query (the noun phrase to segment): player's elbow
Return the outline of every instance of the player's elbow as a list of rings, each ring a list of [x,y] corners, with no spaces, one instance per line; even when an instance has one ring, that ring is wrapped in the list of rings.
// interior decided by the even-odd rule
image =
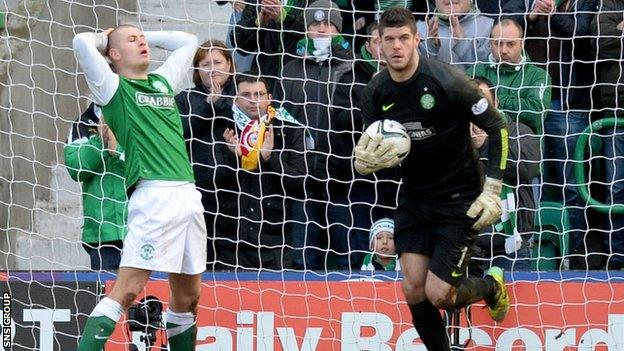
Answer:
[[[186,33],[188,37],[189,45],[194,45],[192,46],[198,47],[199,45],[199,41],[198,37],[195,34],[191,33]]]
[[[72,40],[72,48],[75,50],[79,50],[87,43],[86,34],[84,33],[78,33],[80,34],[76,34]]]

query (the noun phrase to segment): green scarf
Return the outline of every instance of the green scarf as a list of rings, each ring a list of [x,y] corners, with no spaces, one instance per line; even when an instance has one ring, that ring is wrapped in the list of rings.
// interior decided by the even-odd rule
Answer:
[[[314,51],[316,50],[314,46],[314,41],[306,36],[297,42],[297,47],[297,51],[296,51],[299,56],[305,56],[306,53],[312,56]],[[346,41],[342,35],[337,35],[332,38],[330,46],[333,48],[337,45],[344,49],[348,49],[350,44]]]
[[[379,263],[383,267],[385,271],[400,271],[400,266],[396,257],[391,260],[389,264],[385,266],[380,262],[376,253],[372,252],[368,254],[364,258],[361,269],[363,271],[375,271],[375,268],[373,264],[373,260]]]
[[[507,235],[513,235],[516,224],[516,218],[517,212],[515,195],[513,189],[506,185],[503,185],[501,193],[502,207],[502,213],[501,218],[499,222],[495,224],[495,230],[500,233],[503,233]]]
[[[360,51],[362,59],[373,68],[374,71],[377,72],[380,70],[380,65],[378,61],[374,60],[370,52],[367,50],[365,45],[362,45]]]
[[[378,11],[382,12],[386,10],[391,8],[398,7],[410,9],[412,5],[412,1],[410,0],[380,0],[377,4],[379,8],[378,7]]]
[[[285,12],[285,16],[286,15],[291,12],[292,8],[296,8],[296,0],[285,0],[287,1],[282,1],[283,7],[283,12]]]

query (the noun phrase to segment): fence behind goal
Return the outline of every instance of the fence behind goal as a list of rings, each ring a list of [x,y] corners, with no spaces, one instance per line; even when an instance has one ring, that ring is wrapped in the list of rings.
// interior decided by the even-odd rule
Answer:
[[[74,350],[85,320],[102,292],[111,287],[115,275],[91,271],[80,238],[80,228],[83,223],[79,185],[70,179],[63,164],[63,150],[71,124],[87,106],[89,92],[71,51],[71,39],[78,32],[100,30],[122,23],[135,23],[145,30],[171,29],[194,32],[202,41],[209,38],[224,39],[227,32],[231,6],[219,6],[213,1],[112,0],[102,1],[5,1],[0,8],[7,16],[0,34],[0,243],[0,264],[5,271],[0,282],[0,292],[12,315],[3,322],[3,341],[11,339],[11,346],[4,345],[5,350]],[[198,350],[421,350],[400,287],[400,275],[393,273],[312,271],[243,272],[206,272],[199,311]],[[460,339],[472,338],[469,349],[584,350],[624,350],[624,274],[606,269],[592,260],[603,261],[613,256],[608,238],[604,249],[580,258],[597,270],[568,271],[564,248],[559,239],[570,233],[553,226],[551,238],[535,245],[555,245],[557,251],[537,266],[550,272],[508,271],[513,302],[511,315],[503,324],[494,325],[480,304],[473,306],[470,329],[463,321]],[[589,173],[582,185],[598,201],[608,203],[603,191],[616,185],[596,176],[596,167],[604,170],[604,162],[616,162],[622,155],[606,156],[596,139],[606,135],[595,132],[586,140],[589,152],[577,156]],[[614,206],[588,201],[585,214],[592,240],[601,242],[622,228],[613,228]],[[140,350],[145,349],[140,332],[132,334],[125,323],[119,325],[107,350],[126,350],[132,343]],[[155,274],[145,293],[165,301],[169,298],[164,275]],[[156,65],[165,55],[156,50],[153,59]],[[607,129],[610,137],[622,137],[617,130]],[[572,163],[575,155],[568,154],[565,161]],[[612,227],[597,226],[607,221]]]

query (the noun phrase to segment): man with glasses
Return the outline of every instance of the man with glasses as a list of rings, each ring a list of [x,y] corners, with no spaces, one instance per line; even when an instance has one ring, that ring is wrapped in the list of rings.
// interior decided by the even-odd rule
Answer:
[[[232,176],[229,181],[231,187],[224,191],[230,191],[237,193],[237,204],[232,209],[232,213],[219,212],[216,227],[215,251],[218,265],[223,265],[225,269],[239,267],[246,269],[266,269],[280,271],[292,267],[292,256],[289,248],[292,243],[284,228],[286,221],[287,198],[300,193],[305,172],[303,151],[304,147],[304,127],[295,120],[285,109],[272,107],[266,79],[249,73],[244,73],[236,77],[237,93],[232,110],[235,125],[234,129],[227,128],[223,136],[231,152],[237,158],[238,172],[228,172]]]

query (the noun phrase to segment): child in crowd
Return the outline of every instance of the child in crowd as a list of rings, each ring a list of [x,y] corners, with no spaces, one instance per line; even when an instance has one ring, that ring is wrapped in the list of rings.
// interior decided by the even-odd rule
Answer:
[[[400,265],[396,255],[396,252],[394,240],[394,220],[387,218],[383,218],[373,223],[370,231],[369,242],[369,247],[372,252],[365,256],[361,269],[364,271],[373,271],[377,270],[388,271],[400,271]]]

